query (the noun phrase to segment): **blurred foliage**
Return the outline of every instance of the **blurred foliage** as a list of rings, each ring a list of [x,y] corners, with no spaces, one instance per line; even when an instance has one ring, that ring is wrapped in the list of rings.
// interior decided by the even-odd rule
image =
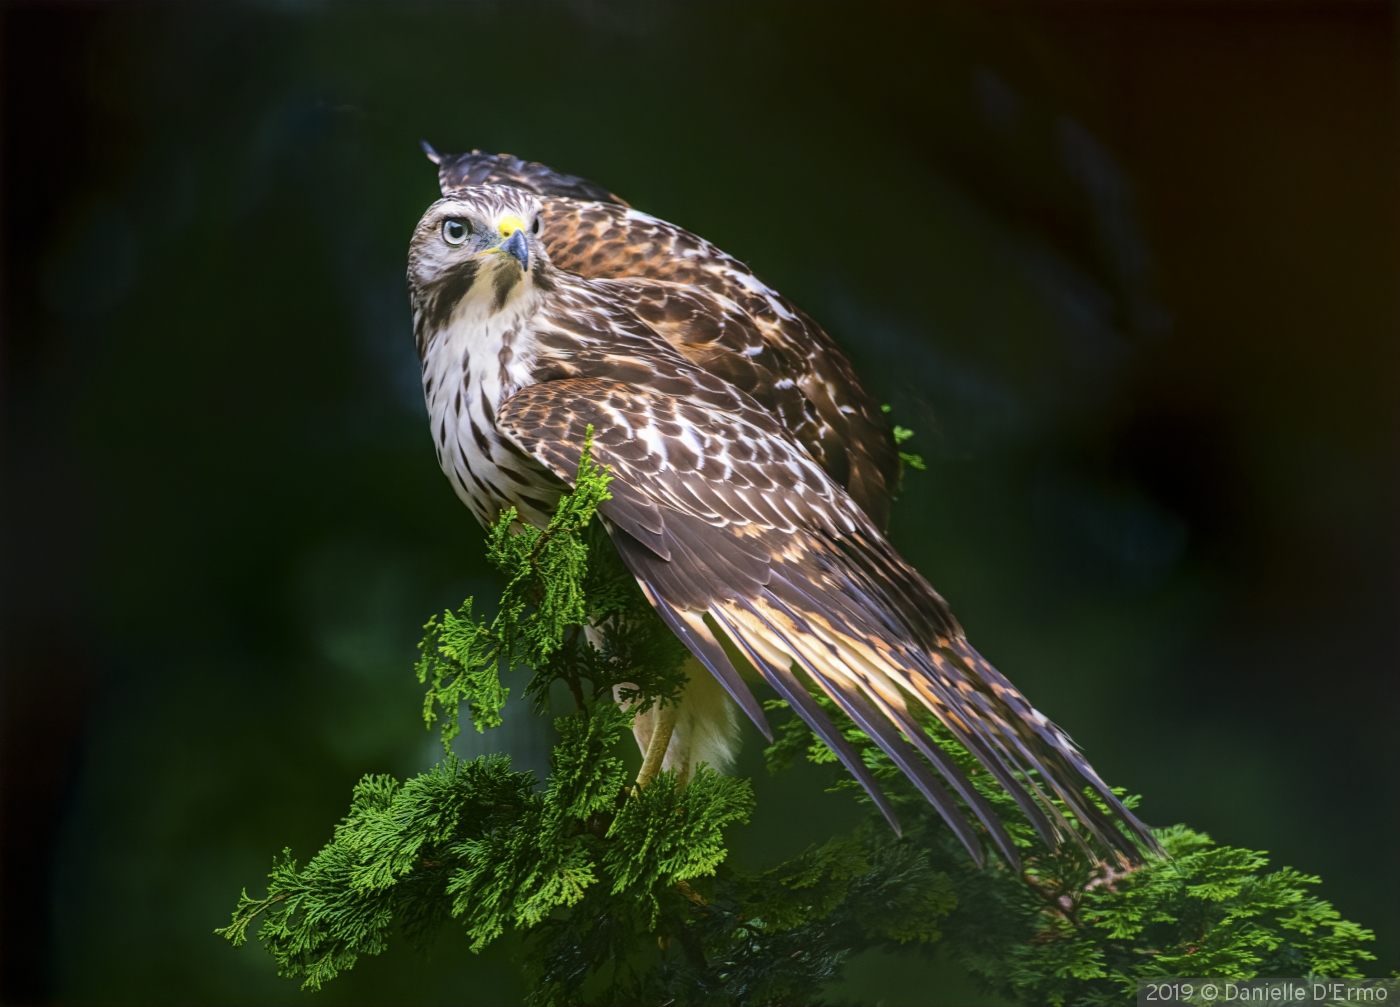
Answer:
[[[915,432],[908,428],[895,424],[892,431],[896,446],[901,449],[898,453],[900,461],[900,483],[902,487],[902,480],[906,467],[920,471],[925,471],[928,467],[920,454],[902,450],[903,446],[914,436]],[[887,414],[891,412],[891,407],[887,404],[882,406],[882,410]]]
[[[591,428],[574,483],[545,530],[521,526],[507,509],[488,534],[488,550],[507,584],[494,621],[474,619],[471,601],[427,625],[417,677],[430,685],[424,719],[430,727],[442,707],[445,761],[402,784],[387,775],[363,777],[331,842],[301,868],[287,849],[274,865],[265,897],[241,896],[229,926],[217,932],[240,947],[253,921],[280,974],[316,991],[363,956],[382,953],[394,928],[420,946],[449,918],[461,921],[476,953],[514,927],[527,933],[524,956],[534,1004],[773,1004],[815,1001],[852,954],[875,947],[930,946],[941,941],[987,989],[1019,1003],[1090,1006],[1135,1003],[1137,979],[1157,977],[1359,976],[1358,963],[1374,960],[1359,944],[1375,938],[1303,888],[1319,881],[1287,868],[1267,875],[1262,853],[1222,846],[1182,826],[1156,831],[1169,856],[1121,871],[1084,841],[1043,846],[1011,798],[931,715],[922,724],[990,801],[1025,854],[1025,872],[1016,875],[987,848],[990,869],[975,869],[956,839],[888,757],[825,697],[818,699],[916,826],[900,839],[876,819],[766,871],[752,875],[726,868],[725,828],[749,821],[755,800],[748,780],[722,777],[702,764],[688,781],[670,770],[634,785],[616,752],[641,708],[678,701],[683,653],[619,564],[603,560],[591,577],[589,558],[616,556],[605,543],[585,537],[610,478],[590,461]],[[529,688],[544,696],[557,680],[574,696],[575,711],[555,721],[559,736],[545,789],[499,754],[461,761],[450,750],[465,703],[478,730],[499,726],[506,695],[499,673],[518,665],[537,668]],[[794,716],[764,753],[771,772],[782,770],[799,755],[823,765],[836,755]],[[630,638],[629,646],[596,648],[581,629],[594,620]],[[629,705],[612,702],[613,686],[633,683]]]

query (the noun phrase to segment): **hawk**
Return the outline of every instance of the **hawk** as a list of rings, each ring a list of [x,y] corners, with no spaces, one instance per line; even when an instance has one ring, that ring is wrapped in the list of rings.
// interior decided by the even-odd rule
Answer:
[[[613,543],[653,607],[697,660],[673,726],[657,716],[638,726],[638,742],[683,770],[699,760],[723,765],[733,744],[735,703],[772,739],[762,708],[728,655],[728,642],[838,756],[897,830],[897,817],[870,772],[806,689],[801,672],[888,755],[982,863],[982,842],[958,797],[1008,862],[1020,867],[1016,849],[987,801],[916,721],[915,704],[937,717],[1014,799],[1047,845],[1078,837],[1042,788],[1049,788],[1102,845],[1130,863],[1159,846],[1067,737],[970,645],[942,597],[894,549],[882,534],[899,460],[882,414],[826,333],[734,259],[695,235],[633,209],[594,183],[504,155],[436,155],[444,194],[418,222],[409,249],[408,279],[425,394],[438,460],[457,494],[484,525],[512,506],[522,520],[543,527],[574,476],[591,426],[595,461],[610,469],[612,497],[597,512]]]

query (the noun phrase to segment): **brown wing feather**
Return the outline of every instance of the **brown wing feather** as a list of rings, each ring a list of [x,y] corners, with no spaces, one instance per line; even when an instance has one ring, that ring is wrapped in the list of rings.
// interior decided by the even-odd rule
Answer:
[[[749,394],[773,414],[835,481],[843,486],[877,523],[883,525],[888,493],[884,472],[873,488],[866,472],[882,471],[864,452],[865,443],[891,445],[887,430],[873,428],[860,410],[846,411],[832,392],[840,379],[822,377],[787,339],[770,338],[750,313],[728,297],[707,288],[648,278],[629,278],[598,281],[617,303],[628,307],[691,362]]]
[[[677,345],[692,343],[691,359],[725,377],[735,369],[733,355],[755,350],[754,335],[768,352],[767,397],[775,400],[790,386],[801,396],[801,409],[783,414],[784,421],[800,418],[802,429],[791,428],[881,528],[888,524],[889,500],[898,482],[899,461],[888,420],[829,335],[800,309],[756,279],[747,266],[682,228],[619,206],[546,199],[544,240],[552,262],[564,271],[617,283],[617,295],[648,316],[696,309],[701,316],[723,306],[720,314],[728,323],[704,353],[694,335],[680,335],[685,327],[674,323],[664,334]]]
[[[501,405],[497,422],[502,433],[564,480],[573,477],[589,425],[593,426],[595,458],[611,470],[613,499],[600,508],[625,561],[656,603],[695,629],[708,616],[751,656],[760,673],[785,695],[792,689],[791,667],[799,667],[900,765],[975,853],[977,846],[947,792],[919,760],[910,739],[926,750],[907,704],[917,702],[937,716],[1009,791],[1048,842],[1074,834],[1044,795],[1023,773],[1034,768],[1102,844],[1132,861],[1139,858],[1136,846],[1082,792],[1089,786],[1144,845],[1156,847],[1150,834],[1100,780],[1063,732],[1031,707],[1019,691],[969,647],[942,598],[892,549],[868,518],[767,412],[755,407],[716,408],[712,395],[685,396],[591,377],[533,384]],[[1013,863],[1015,852],[987,804],[974,798],[965,778],[934,761]],[[715,658],[688,641],[702,662]],[[672,372],[666,379],[672,389],[684,375]],[[811,722],[811,711],[795,706]]]

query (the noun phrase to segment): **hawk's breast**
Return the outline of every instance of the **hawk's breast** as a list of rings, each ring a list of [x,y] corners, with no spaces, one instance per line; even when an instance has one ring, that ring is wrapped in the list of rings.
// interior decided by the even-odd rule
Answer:
[[[533,335],[520,319],[497,315],[481,321],[460,319],[439,332],[430,342],[423,361],[424,390],[438,462],[459,497],[483,525],[489,527],[507,507],[515,507],[523,521],[543,528],[555,508],[563,487],[545,469],[502,438],[495,422],[500,403],[530,382],[530,366],[533,356]]]

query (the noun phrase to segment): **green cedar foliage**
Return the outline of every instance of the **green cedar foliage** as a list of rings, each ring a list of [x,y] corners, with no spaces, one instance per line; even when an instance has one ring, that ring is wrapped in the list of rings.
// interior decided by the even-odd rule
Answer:
[[[1361,944],[1375,938],[1307,889],[1321,881],[1288,868],[1267,873],[1264,853],[1215,844],[1209,837],[1180,825],[1153,831],[1169,855],[1129,870],[1101,861],[1084,845],[1043,846],[1015,804],[947,730],[929,717],[922,725],[992,803],[1021,852],[1026,871],[1018,877],[997,860],[986,871],[975,868],[954,836],[884,754],[825,697],[817,698],[899,807],[908,840],[929,851],[930,863],[948,878],[957,906],[943,923],[945,949],[988,989],[1015,1003],[1087,1006],[1135,1003],[1137,980],[1176,976],[1233,978],[1319,976],[1346,978],[1362,977],[1361,965],[1375,959]],[[800,756],[821,764],[836,757],[797,717],[791,717],[775,731],[775,743],[765,751],[770,771],[779,771]],[[854,789],[860,800],[869,802],[854,780],[844,778],[837,787]],[[787,706],[781,701],[769,701],[770,710]],[[877,836],[876,846],[892,842]]]
[[[925,472],[927,466],[921,455],[898,449],[898,455],[900,460],[899,481],[901,485],[906,467]],[[896,423],[892,429],[892,436],[897,449],[901,448],[909,440],[914,436],[915,432]],[[891,406],[886,404],[881,407],[883,412],[887,414],[891,413]]]
[[[1152,976],[1357,975],[1369,935],[1304,888],[1318,881],[1287,869],[1265,875],[1262,854],[1221,846],[1181,826],[1158,833],[1171,857],[1126,874],[1102,866],[1086,845],[1044,849],[1014,803],[934,720],[923,726],[964,768],[1000,814],[1023,853],[1027,872],[1016,876],[988,851],[989,868],[976,870],[952,834],[883,754],[824,698],[818,697],[901,808],[906,836],[898,839],[878,817],[767,871],[749,875],[726,864],[724,829],[747,821],[754,805],[750,784],[700,767],[687,782],[668,771],[639,788],[622,761],[634,711],[678,699],[686,651],[660,622],[592,519],[609,481],[584,450],[575,484],[545,531],[521,526],[508,511],[490,532],[487,546],[507,585],[491,622],[475,617],[471,601],[426,625],[416,674],[427,687],[424,722],[440,722],[445,758],[429,771],[403,783],[386,776],[365,776],[328,844],[301,866],[287,849],[275,860],[264,898],[241,897],[223,936],[239,947],[252,926],[282,975],[314,990],[398,937],[422,946],[448,922],[465,927],[475,952],[511,929],[521,930],[532,1004],[813,1004],[851,956],[867,949],[947,950],[990,990],[1018,1003],[1087,1005],[1132,1003],[1135,978]],[[525,691],[543,709],[555,680],[567,687],[575,710],[555,721],[559,736],[544,788],[500,755],[463,762],[450,751],[463,704],[478,732],[498,725],[507,693],[500,674],[516,667],[533,670]],[[781,725],[766,758],[773,772],[801,757],[822,764],[836,758],[795,716]],[[617,687],[631,704],[625,711],[611,699]]]

